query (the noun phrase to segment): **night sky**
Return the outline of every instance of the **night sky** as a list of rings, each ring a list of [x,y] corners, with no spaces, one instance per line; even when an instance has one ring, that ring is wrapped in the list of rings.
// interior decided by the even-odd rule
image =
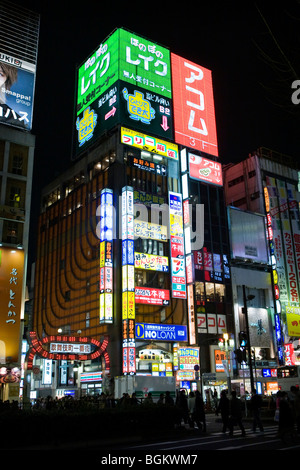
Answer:
[[[185,2],[154,1],[148,2],[75,2],[36,0],[16,0],[15,3],[41,14],[39,47],[32,132],[36,135],[36,143],[33,194],[33,216],[39,205],[40,189],[70,164],[76,66],[82,63],[97,46],[117,27],[123,27],[167,47],[176,54],[212,70],[220,163],[225,163],[242,160],[258,147],[264,147],[298,158],[300,146],[300,105],[292,104],[292,82],[300,77],[299,53],[300,47],[300,1],[278,2],[196,2],[187,7]]]

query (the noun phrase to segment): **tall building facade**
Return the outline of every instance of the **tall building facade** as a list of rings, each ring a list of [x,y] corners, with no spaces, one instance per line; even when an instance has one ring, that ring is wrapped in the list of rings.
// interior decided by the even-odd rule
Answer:
[[[123,377],[150,378],[153,382],[170,378],[175,388],[198,388],[201,372],[215,372],[217,336],[230,328],[231,308],[229,250],[221,167],[218,158],[211,71],[178,56],[156,43],[121,28],[114,31],[87,59],[77,70],[72,163],[71,167],[43,190],[39,222],[35,282],[32,343],[28,361],[29,370],[33,370],[31,388],[37,395],[51,395],[98,393],[105,388],[112,378]]]
[[[299,233],[299,203],[298,180],[298,164],[289,157],[261,147],[246,159],[236,164],[230,164],[224,167],[224,188],[229,212],[231,244],[235,323],[239,329],[244,330],[245,316],[243,312],[245,300],[243,292],[244,285],[246,298],[253,298],[248,302],[249,336],[256,366],[257,381],[265,386],[270,393],[278,390],[278,367],[299,365],[298,349],[299,343],[298,319],[299,299],[298,245]]]
[[[0,359],[1,369],[0,378],[1,384],[0,389],[1,399],[22,399],[24,362],[26,351],[26,345],[23,349],[23,339],[25,316],[26,286],[32,179],[34,157],[35,137],[31,133],[39,28],[39,15],[10,2],[1,2],[0,47],[0,65],[1,75],[0,98],[0,186],[1,190],[0,201],[0,290],[1,299],[0,312]]]

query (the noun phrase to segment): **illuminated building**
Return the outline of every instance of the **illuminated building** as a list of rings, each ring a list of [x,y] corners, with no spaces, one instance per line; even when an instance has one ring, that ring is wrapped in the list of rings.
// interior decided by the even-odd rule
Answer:
[[[0,397],[4,400],[17,400],[22,397],[23,383],[23,369],[25,353],[23,339],[25,316],[26,286],[32,179],[35,143],[35,136],[30,133],[31,129],[39,26],[39,16],[26,9],[7,2],[1,2],[0,17],[0,58],[1,80],[0,107],[0,186],[1,190],[0,203],[0,363]]]
[[[229,250],[226,221],[215,125],[211,72],[198,65],[172,54],[168,49],[123,29],[117,29],[78,67],[73,137],[72,166],[43,190],[39,222],[35,281],[32,346],[29,371],[36,365],[42,376],[32,377],[32,388],[39,395],[56,394],[60,396],[71,390],[75,394],[98,393],[106,388],[110,378],[125,377],[175,378],[178,387],[197,387],[199,366],[209,372],[215,366],[209,357],[209,340],[215,342],[218,334],[230,327],[230,275],[228,261]],[[96,346],[91,342],[89,355],[74,352],[86,339],[99,340],[97,357],[91,357]],[[204,228],[200,220],[196,221],[197,206],[204,205]],[[200,245],[191,244],[196,222]],[[182,164],[184,156],[189,159],[185,169]],[[200,171],[202,178],[195,177],[194,171]],[[202,155],[204,167],[197,163]],[[203,229],[205,245],[201,244]],[[188,218],[190,204],[192,219]],[[55,353],[50,349],[55,342]]]
[[[244,304],[242,286],[245,285],[247,296],[255,296],[248,305],[250,343],[255,355],[255,363],[260,375],[257,380],[261,383],[267,382],[263,377],[265,373],[268,380],[271,376],[270,387],[272,380],[276,383],[276,367],[287,364],[291,365],[290,347],[295,348],[294,362],[299,365],[296,350],[299,343],[298,313],[299,305],[299,270],[298,255],[299,247],[298,164],[289,157],[261,147],[246,159],[236,164],[230,164],[224,167],[224,186],[229,215],[232,258],[232,282],[234,297],[235,322],[238,330],[238,323],[243,321],[241,310]],[[271,389],[264,391],[273,392],[277,390]]]

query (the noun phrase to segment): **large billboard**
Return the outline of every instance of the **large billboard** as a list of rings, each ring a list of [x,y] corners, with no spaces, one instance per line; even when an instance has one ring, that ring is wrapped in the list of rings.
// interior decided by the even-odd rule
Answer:
[[[189,147],[218,157],[218,149],[216,129],[215,114],[211,71],[179,56],[172,53],[171,58],[173,93],[173,102],[174,122],[175,142],[184,146]]]
[[[35,79],[35,65],[0,52],[0,123],[16,127],[30,131],[32,127],[32,118],[34,97]]]
[[[73,157],[75,158],[97,139],[119,123],[132,128],[137,131],[175,141],[176,143],[218,157],[218,150],[212,80],[211,71],[172,53],[168,49],[125,29],[121,28],[114,31],[77,69],[75,115],[73,130]]]
[[[268,264],[269,260],[267,238],[266,239],[265,217],[262,215],[239,210],[239,209],[232,207],[228,207],[229,226],[232,258],[238,260],[249,260],[252,262]]]
[[[73,145],[73,152],[76,156],[97,138],[117,123],[133,124],[138,130],[145,131],[171,139],[173,135],[172,120],[172,96],[170,54],[169,50],[137,35],[121,28],[113,32],[90,56],[77,70],[76,99],[76,106]]]

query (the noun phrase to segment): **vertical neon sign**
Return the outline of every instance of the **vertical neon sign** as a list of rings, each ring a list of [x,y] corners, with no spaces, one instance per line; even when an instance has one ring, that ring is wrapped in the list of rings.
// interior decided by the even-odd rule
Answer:
[[[132,187],[127,186],[122,188],[122,317],[123,339],[123,375],[129,374],[133,375],[136,371],[135,354],[135,291],[134,268],[134,193]]]
[[[186,299],[186,285],[185,262],[184,237],[182,195],[178,193],[169,192],[170,235],[171,259],[171,272],[172,294],[172,298],[177,298]]]
[[[100,197],[100,281],[99,314],[100,324],[107,323],[113,323],[113,191],[109,189],[102,189]]]

